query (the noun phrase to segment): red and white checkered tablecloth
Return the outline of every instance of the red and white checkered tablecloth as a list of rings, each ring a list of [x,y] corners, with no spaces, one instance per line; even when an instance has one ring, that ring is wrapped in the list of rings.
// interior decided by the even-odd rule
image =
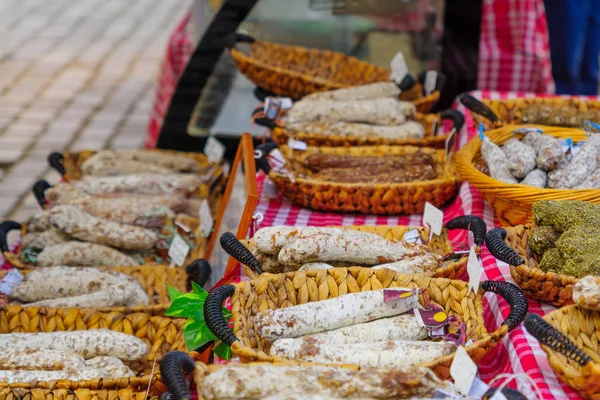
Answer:
[[[544,399],[582,398],[574,390],[559,381],[548,364],[545,353],[541,349],[537,341],[521,326],[509,334],[497,348],[485,357],[479,366],[480,378],[487,382],[500,374],[526,374],[535,381]],[[352,214],[325,213],[298,207],[286,199],[268,199],[262,193],[255,212],[265,216],[259,227],[283,225],[295,226],[374,225],[422,225],[422,215],[396,216],[383,216]],[[444,222],[461,215],[475,215],[484,219],[488,229],[500,226],[494,214],[493,208],[485,201],[480,193],[465,182],[460,188],[458,196],[444,207]],[[495,330],[510,313],[508,303],[491,294],[485,296],[487,300],[485,304],[485,321],[489,332]],[[508,264],[495,260],[484,245],[481,255],[484,271],[482,279],[503,280],[514,283],[511,277]],[[533,93],[505,93],[485,91],[476,91],[471,93],[479,98],[504,99],[520,97],[536,97]],[[476,134],[476,128],[470,114],[466,113],[466,123],[459,136],[457,146],[462,146]],[[529,311],[543,315],[556,308],[529,299]],[[450,233],[450,238],[454,244],[465,243],[467,232],[459,231]],[[518,386],[523,393],[528,394],[528,384]],[[240,275],[236,280],[246,280],[241,268]],[[266,178],[262,174],[259,178],[260,187]],[[462,105],[455,103],[455,108],[465,111]],[[535,398],[534,394],[530,393],[527,398]]]

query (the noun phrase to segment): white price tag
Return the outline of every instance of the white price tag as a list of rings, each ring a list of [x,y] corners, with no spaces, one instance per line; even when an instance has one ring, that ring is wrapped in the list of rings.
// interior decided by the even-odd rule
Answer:
[[[465,347],[459,346],[456,351],[450,369],[450,374],[454,381],[454,388],[460,393],[466,396],[468,395],[470,391],[477,373],[477,367],[471,359],[464,348]]]
[[[275,120],[279,114],[280,111],[282,107],[281,106],[281,102],[279,98],[275,97],[267,97],[264,105],[263,112],[265,113],[266,117],[272,120]]]
[[[199,212],[201,235],[203,237],[207,237],[211,234],[214,224],[214,220],[211,213],[210,208],[206,199],[202,199],[200,207]]]
[[[472,246],[469,253],[467,265],[467,270],[469,277],[469,284],[468,286],[470,292],[471,288],[474,292],[477,292],[479,287],[480,282],[482,273],[482,268],[479,261],[476,253],[475,252],[475,246]]]
[[[279,99],[281,104],[281,108],[282,110],[286,110],[291,108],[293,103],[291,98],[287,97],[280,97]]]
[[[171,265],[178,265],[180,268],[184,264],[187,256],[190,250],[189,245],[177,234],[174,236],[168,251],[168,254],[171,259]]]
[[[305,142],[298,140],[293,139],[289,139],[288,142],[288,147],[292,148],[293,149],[302,151],[306,151],[307,147],[307,145]]]
[[[441,235],[443,224],[443,219],[444,215],[443,212],[431,204],[427,202],[425,205],[423,219],[423,225],[429,227],[429,242],[431,241],[433,233],[437,236]]]
[[[489,389],[489,386],[478,378],[479,377],[475,377],[470,391],[468,395],[469,398],[481,399]]]
[[[425,72],[424,87],[425,95],[428,95],[434,92],[437,81],[438,74],[437,71],[430,70]]]
[[[225,153],[226,149],[222,143],[212,136],[208,136],[204,149],[204,153],[208,158],[210,162],[215,163],[220,163]]]
[[[391,74],[389,78],[397,83],[400,83],[408,73],[408,67],[402,52],[397,52],[393,58],[390,64]]]
[[[267,198],[272,199],[278,198],[279,194],[279,192],[277,188],[274,184],[270,179],[263,181],[263,187],[262,191],[263,195]]]
[[[23,277],[17,269],[8,272],[0,282],[0,293],[7,295],[11,293],[14,286],[18,285],[22,281]]]
[[[418,230],[419,229],[411,229],[406,232],[403,236],[403,241],[410,243],[415,243],[422,244],[422,242],[420,234]]]

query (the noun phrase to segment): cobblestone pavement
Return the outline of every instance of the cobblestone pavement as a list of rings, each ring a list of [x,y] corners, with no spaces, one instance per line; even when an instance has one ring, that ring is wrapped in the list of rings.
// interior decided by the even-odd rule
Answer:
[[[192,0],[9,0],[1,11],[0,76],[0,219],[24,220],[39,208],[30,192],[31,187],[37,179],[46,179],[52,184],[60,179],[58,174],[48,168],[46,156],[53,151],[111,148],[141,148],[153,98],[155,80],[170,32],[189,8]]]

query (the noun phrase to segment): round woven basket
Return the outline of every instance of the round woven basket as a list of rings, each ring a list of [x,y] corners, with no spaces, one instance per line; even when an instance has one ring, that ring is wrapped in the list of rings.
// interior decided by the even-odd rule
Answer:
[[[476,363],[510,331],[520,324],[527,312],[528,306],[524,294],[515,286],[509,283],[487,281],[482,283],[479,293],[468,293],[468,282],[416,275],[399,274],[387,269],[378,270],[356,267],[354,268],[339,268],[317,271],[301,271],[282,274],[265,274],[254,280],[218,288],[211,293],[205,303],[205,320],[210,330],[220,339],[231,347],[233,352],[244,362],[257,361],[275,362],[287,360],[282,358],[268,355],[271,343],[259,336],[254,325],[254,318],[259,312],[269,309],[285,308],[295,305],[324,300],[350,293],[396,287],[424,289],[433,304],[440,307],[449,315],[454,315],[466,324],[466,329],[474,343],[465,347],[466,351]],[[483,297],[485,290],[497,293],[506,299],[511,305],[511,312],[499,329],[493,332],[487,332],[483,318]],[[454,354],[451,354],[429,363],[418,365],[432,369],[440,379],[447,379]],[[224,301],[230,296],[233,324],[233,332],[223,318],[221,308]]]
[[[489,251],[497,259],[510,265],[511,275],[519,287],[531,298],[557,306],[572,304],[573,285],[579,280],[575,277],[553,272],[545,272],[539,268],[540,257],[529,249],[528,238],[532,228],[532,225],[518,225],[514,227],[499,228],[490,230],[486,237],[486,243]]]
[[[600,329],[600,313],[596,311],[585,310],[574,305],[570,305],[546,314],[543,319],[535,314],[529,314],[525,320],[525,326],[532,335],[541,342],[542,348],[546,354],[550,366],[559,379],[576,390],[585,398],[596,400],[600,399],[600,351],[598,343],[598,333]]]
[[[245,36],[238,35],[242,40],[230,48],[230,53],[238,68],[245,76],[259,87],[276,95],[299,99],[312,93],[378,82],[389,81],[390,71],[341,53],[325,50],[278,44],[269,42],[255,40]],[[435,91],[427,96],[422,96],[422,85],[418,82],[409,90],[402,93],[400,99],[413,102],[419,112],[428,113],[440,97],[439,91]]]
[[[540,200],[579,200],[600,203],[600,189],[571,189],[567,190],[539,188],[517,184],[508,184],[490,177],[487,165],[481,154],[481,140],[476,136],[454,155],[453,159],[460,177],[479,190],[487,202],[493,206],[496,215],[503,226],[514,226],[531,222],[531,211],[533,203]],[[575,143],[587,139],[584,131],[580,129],[549,127],[537,125],[509,125],[504,127],[486,132],[486,136],[495,144],[501,145],[512,138],[515,130],[521,128],[530,128],[541,129],[543,133],[562,139],[571,138]]]

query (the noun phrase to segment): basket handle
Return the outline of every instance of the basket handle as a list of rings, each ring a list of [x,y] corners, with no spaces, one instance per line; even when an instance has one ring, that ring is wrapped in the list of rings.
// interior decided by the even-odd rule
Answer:
[[[252,121],[258,125],[271,129],[275,128],[278,124],[274,120],[265,116],[263,117],[254,118]],[[261,106],[253,110],[252,115],[253,117],[258,113],[263,111],[263,107]]]
[[[43,210],[48,203],[45,194],[46,189],[53,187],[45,180],[39,180],[32,186],[32,192],[36,200]]]
[[[211,291],[205,300],[204,311],[204,316],[206,324],[210,331],[220,340],[228,346],[232,347],[232,344],[238,340],[231,329],[223,316],[222,307],[225,300],[233,295],[235,291],[235,286],[230,284],[215,288],[212,292]]]
[[[168,353],[160,362],[159,368],[161,376],[173,400],[191,400],[192,398],[188,385],[184,376],[194,371],[195,367],[195,363],[191,357],[185,353],[180,351],[174,351]]]
[[[48,155],[47,159],[49,166],[56,170],[61,176],[67,175],[66,174],[66,170],[63,164],[64,158],[63,154],[62,154],[58,152],[53,152]]]
[[[257,168],[263,172],[268,175],[272,168],[269,163],[267,157],[269,153],[277,148],[277,144],[273,142],[269,142],[259,146],[255,149],[254,156]]]
[[[220,244],[224,251],[241,263],[248,266],[259,274],[262,274],[262,265],[246,247],[237,239],[233,233],[229,232],[224,232],[220,238]]]
[[[434,91],[441,91],[445,84],[447,79],[445,74],[441,72],[437,71],[432,71],[437,73],[436,81],[434,89]],[[419,74],[418,79],[418,81],[424,86],[426,75],[428,71],[423,71]]]
[[[20,223],[13,221],[5,221],[0,224],[0,250],[2,253],[10,251],[7,240],[7,236],[9,231],[14,230],[20,230],[22,226]]]
[[[483,245],[486,235],[487,228],[485,222],[480,218],[476,216],[472,215],[466,215],[457,217],[449,221],[445,226],[448,230],[461,229],[470,230],[474,236],[474,243],[478,246]]]
[[[580,366],[584,367],[591,361],[591,357],[588,355],[574,343],[569,338],[546,322],[543,318],[536,314],[528,314],[525,318],[525,326],[528,332],[540,342],[555,351],[578,363]]]
[[[501,392],[507,400],[528,400],[526,396],[525,396],[520,392],[512,388],[504,387]],[[488,400],[492,398],[496,392],[497,392],[498,388],[490,388],[483,396],[482,400]]]
[[[209,278],[211,273],[211,267],[209,263],[206,259],[196,259],[189,264],[186,268],[186,272],[190,280],[202,287],[205,285]]]
[[[490,121],[495,124],[499,122],[498,116],[486,105],[482,102],[471,95],[467,93],[460,95],[459,99],[462,104],[471,111],[477,114],[482,116]]]
[[[510,312],[508,316],[502,324],[507,326],[510,332],[522,323],[528,312],[528,302],[526,297],[519,287],[511,283],[502,281],[493,281],[487,280],[482,283],[482,288],[486,291],[498,294],[507,301],[510,307]]]
[[[453,128],[455,129],[457,133],[461,130],[465,122],[465,120],[463,114],[456,110],[451,109],[443,111],[440,115],[440,117],[443,121],[443,119],[448,119],[452,120],[453,124]]]
[[[503,228],[493,228],[487,234],[485,240],[487,247],[491,254],[497,259],[513,266],[516,266],[524,264],[524,260],[511,248],[504,242],[507,234],[506,230]]]

